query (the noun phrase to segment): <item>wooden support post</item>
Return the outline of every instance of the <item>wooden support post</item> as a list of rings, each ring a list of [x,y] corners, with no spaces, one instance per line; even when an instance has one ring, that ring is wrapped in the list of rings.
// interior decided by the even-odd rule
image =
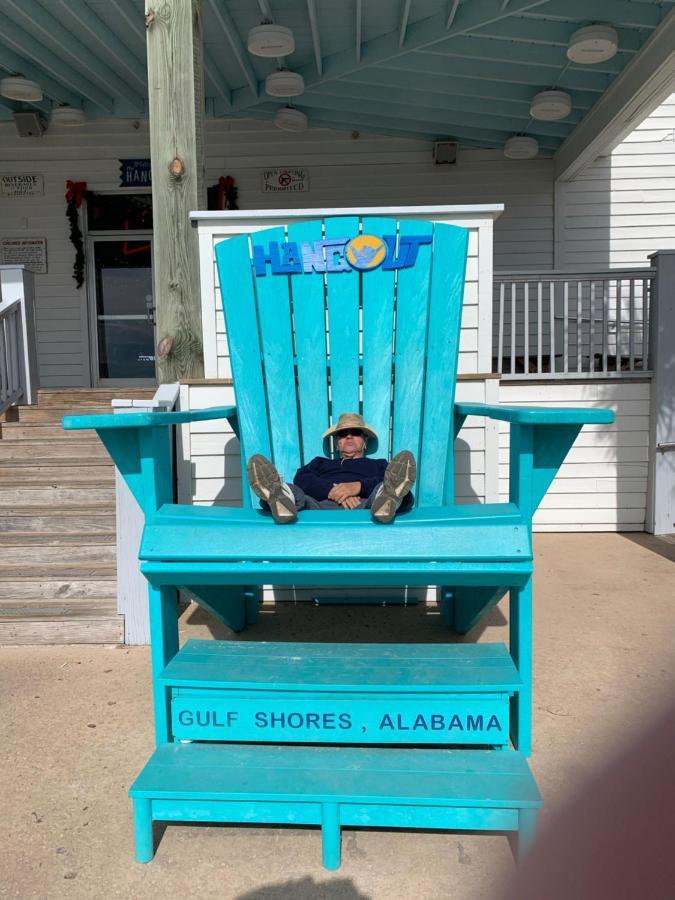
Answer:
[[[203,354],[201,322],[198,237],[189,220],[189,212],[205,208],[203,145],[203,110],[204,106],[202,62],[201,0],[146,0],[149,114],[150,127],[153,213],[153,273],[156,314],[157,372],[160,384],[190,377],[203,377]]]

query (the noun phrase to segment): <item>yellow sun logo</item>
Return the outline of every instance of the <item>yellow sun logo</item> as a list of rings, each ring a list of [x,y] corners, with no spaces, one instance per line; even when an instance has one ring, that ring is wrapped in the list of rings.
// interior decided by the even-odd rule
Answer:
[[[387,250],[386,246],[380,238],[373,235],[363,234],[353,238],[346,246],[346,257],[351,266],[358,270],[365,271],[373,269],[382,264],[385,258]]]

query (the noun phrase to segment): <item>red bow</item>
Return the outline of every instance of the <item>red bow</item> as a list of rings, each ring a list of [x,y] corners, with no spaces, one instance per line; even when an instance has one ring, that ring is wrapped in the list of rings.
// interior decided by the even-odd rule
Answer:
[[[66,184],[67,190],[65,195],[65,199],[67,203],[74,199],[77,208],[80,208],[87,186],[87,182],[74,182],[71,180],[67,180]]]
[[[218,186],[217,209],[221,210],[225,210],[225,192],[234,186],[234,179],[230,176],[225,177],[220,175]]]

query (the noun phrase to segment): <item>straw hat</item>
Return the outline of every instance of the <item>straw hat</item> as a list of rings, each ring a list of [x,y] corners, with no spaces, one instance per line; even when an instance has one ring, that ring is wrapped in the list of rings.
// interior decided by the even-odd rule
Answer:
[[[324,432],[322,436],[324,440],[330,437],[340,431],[348,429],[361,429],[368,438],[378,440],[376,432],[366,423],[361,415],[356,413],[344,413],[339,416],[338,421]]]

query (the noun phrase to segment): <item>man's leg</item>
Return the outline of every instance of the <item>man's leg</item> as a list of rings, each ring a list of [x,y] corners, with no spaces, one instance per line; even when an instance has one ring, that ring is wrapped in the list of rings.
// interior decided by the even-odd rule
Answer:
[[[386,468],[382,484],[377,487],[366,502],[366,507],[371,507],[371,515],[375,521],[386,524],[391,522],[399,510],[404,511],[410,508],[414,502],[410,492],[415,481],[416,475],[416,464],[413,454],[409,451],[400,451],[391,461]]]

